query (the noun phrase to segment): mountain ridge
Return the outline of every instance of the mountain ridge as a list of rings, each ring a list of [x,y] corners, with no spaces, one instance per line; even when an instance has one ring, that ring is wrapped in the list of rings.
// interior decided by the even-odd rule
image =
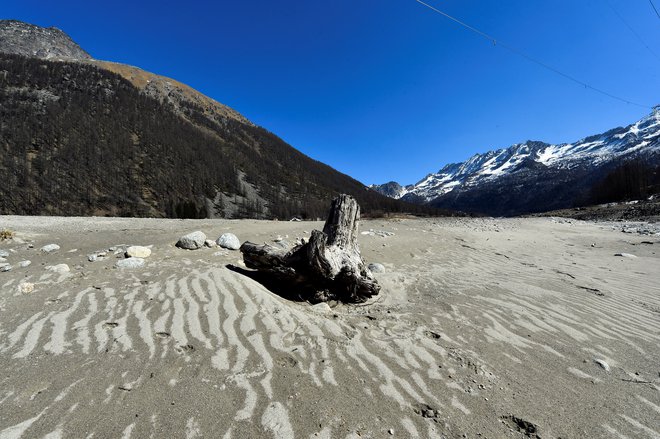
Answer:
[[[431,173],[413,185],[402,186],[395,182],[369,186],[374,190],[389,196],[414,202],[425,203],[444,208],[454,208],[481,213],[504,213],[506,209],[494,208],[487,203],[481,212],[475,203],[465,203],[460,199],[479,198],[478,191],[484,188],[492,195],[504,188],[497,188],[498,183],[502,186],[546,180],[545,189],[552,188],[550,177],[557,179],[557,185],[580,178],[596,179],[606,170],[623,161],[640,157],[655,162],[660,154],[660,107],[654,107],[653,112],[636,122],[625,127],[618,127],[596,135],[589,136],[572,143],[553,144],[537,141],[528,141],[505,148],[476,154],[463,162],[447,164],[436,173]],[[510,210],[514,214],[536,212],[535,206],[531,205]],[[574,201],[581,195],[575,191],[573,200],[564,199],[556,208],[570,207],[570,202]],[[587,188],[579,184],[581,191]],[[393,191],[397,186],[399,190]]]
[[[7,20],[0,20],[0,46],[3,52],[48,59],[91,60],[91,55],[84,50],[63,31],[55,27],[46,28],[12,19]]]

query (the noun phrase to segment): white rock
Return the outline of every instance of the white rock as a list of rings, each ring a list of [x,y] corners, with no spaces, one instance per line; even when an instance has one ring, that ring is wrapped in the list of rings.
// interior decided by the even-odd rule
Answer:
[[[218,251],[213,254],[213,256],[227,256],[228,254],[228,252],[223,250],[224,251]]]
[[[43,246],[41,249],[42,252],[47,254],[52,253],[59,250],[60,248],[60,246],[56,244],[50,244]]]
[[[0,262],[7,262],[7,259],[4,257],[0,257]]]
[[[33,292],[34,290],[34,283],[25,282],[18,285],[18,291],[23,294],[28,294]]]
[[[7,258],[5,257],[9,257],[9,252],[5,250],[0,250],[0,257]]]
[[[51,266],[47,266],[46,269],[50,271],[62,274],[69,272],[70,272],[70,267],[66,264],[56,264],[58,265]]]
[[[332,312],[332,310],[329,305],[325,302],[321,302],[316,304],[311,307],[314,311],[322,313],[328,313]]]
[[[12,266],[11,265],[6,263],[2,263],[1,265],[0,263],[0,272],[8,272],[12,270]]]
[[[371,272],[376,273],[383,273],[387,270],[385,268],[382,264],[378,263],[370,263],[368,266],[368,268]]]
[[[183,236],[182,236],[177,243],[176,246],[180,248],[192,250],[198,249],[204,246],[206,239],[206,235],[200,231],[196,231]]]
[[[97,261],[98,257],[98,255],[96,254],[91,254],[87,256],[87,258],[89,262],[93,262]]]
[[[610,367],[609,364],[605,361],[601,359],[593,359],[594,363],[598,364],[601,368],[608,372],[610,371]]]
[[[232,250],[238,250],[241,244],[238,238],[234,234],[230,233],[225,233],[219,237],[216,242],[220,247]]]
[[[208,239],[204,243],[206,247],[213,248],[217,246],[216,242],[212,240]]]
[[[613,256],[616,256],[628,258],[637,258],[637,256],[627,253],[617,253]]]
[[[18,266],[21,268],[25,268],[32,264],[30,260],[25,260],[20,262],[19,261]]]
[[[148,248],[143,246],[131,246],[126,249],[126,253],[127,257],[146,258],[150,256],[151,254],[151,249]]]
[[[123,269],[131,269],[143,267],[145,264],[145,259],[138,257],[133,257],[125,259],[120,260],[114,265],[118,268]]]

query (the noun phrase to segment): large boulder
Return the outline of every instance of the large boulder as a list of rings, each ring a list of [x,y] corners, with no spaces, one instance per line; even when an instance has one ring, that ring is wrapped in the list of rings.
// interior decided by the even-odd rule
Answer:
[[[200,231],[196,231],[183,236],[182,236],[177,243],[176,246],[180,248],[191,250],[202,248],[204,246],[206,239],[206,235]]]
[[[217,243],[220,247],[232,250],[237,250],[242,246],[239,240],[234,234],[230,233],[224,233],[217,239]]]
[[[143,246],[131,246],[126,249],[126,256],[129,258],[133,257],[140,258],[146,258],[150,256],[151,254],[151,249],[148,248]]]

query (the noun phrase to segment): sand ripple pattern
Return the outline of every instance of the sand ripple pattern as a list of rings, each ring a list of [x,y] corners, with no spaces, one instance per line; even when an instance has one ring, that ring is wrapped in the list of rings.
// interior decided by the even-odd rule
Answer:
[[[447,353],[421,333],[414,346],[369,325],[360,325],[281,299],[253,281],[222,267],[203,271],[193,270],[184,277],[169,276],[164,282],[144,285],[138,282],[125,288],[106,286],[65,292],[56,306],[2,324],[1,354],[16,363],[37,359],[36,370],[48,369],[49,363],[62,366],[59,372],[37,385],[16,381],[3,383],[3,389],[29,388],[30,395],[8,395],[2,411],[16,420],[20,409],[22,420],[12,425],[1,425],[0,438],[23,437],[58,431],[74,435],[79,411],[116,410],[118,423],[99,424],[97,434],[115,431],[115,437],[162,437],[163,432],[181,430],[181,437],[211,432],[219,437],[304,437],[294,429],[293,414],[313,417],[321,437],[350,436],[351,416],[359,420],[359,413],[333,403],[333,395],[355,391],[357,400],[372,396],[390,403],[383,411],[395,414],[381,428],[412,431],[417,437],[436,436],[437,429],[413,412],[421,403],[450,410],[430,389],[430,382],[439,380],[438,360]],[[217,418],[196,420],[190,417],[175,426],[169,413],[197,401],[198,396],[218,408]],[[81,376],[70,387],[51,398],[49,391],[71,374]],[[68,394],[73,388],[84,389],[85,404],[78,404]],[[22,404],[29,399],[29,415]],[[314,400],[315,410],[307,407]],[[109,370],[106,361],[115,365]]]
[[[601,240],[620,247],[624,245],[618,235],[597,234],[595,226],[570,226],[540,220],[481,220],[403,221],[397,224],[396,235],[386,238],[368,237],[363,252],[373,260],[390,257],[395,261],[380,278],[385,294],[368,306],[325,309],[285,301],[249,279],[205,258],[173,252],[142,272],[114,272],[106,283],[93,279],[45,276],[25,280],[42,283],[32,296],[16,294],[16,277],[3,283],[0,298],[0,439],[41,437],[198,438],[326,438],[391,437],[422,438],[467,437],[518,437],[520,428],[511,419],[523,419],[539,426],[543,437],[659,438],[660,430],[660,274],[657,257],[648,249],[636,259],[613,258],[613,251],[589,244]],[[379,230],[393,226],[386,222],[372,226]]]

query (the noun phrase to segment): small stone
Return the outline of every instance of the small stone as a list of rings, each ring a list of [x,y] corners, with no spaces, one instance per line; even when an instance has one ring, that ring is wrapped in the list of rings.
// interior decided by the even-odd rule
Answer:
[[[321,302],[316,304],[311,306],[311,307],[314,311],[324,313],[328,313],[332,312],[332,310],[328,304],[327,302]]]
[[[148,248],[143,246],[131,246],[126,249],[126,255],[127,257],[146,258],[150,256],[151,254],[151,249]]]
[[[605,361],[601,359],[594,359],[593,361],[603,369],[608,372],[610,371],[610,367],[608,363]]]
[[[106,257],[107,255],[107,253],[103,251],[102,252],[98,252],[97,255],[100,258]]]
[[[49,244],[44,246],[40,249],[43,253],[49,254],[58,251],[60,248],[60,246],[56,244]]]
[[[206,240],[206,235],[200,231],[196,231],[183,236],[178,240],[176,246],[184,249],[193,250],[198,249],[203,247]]]
[[[241,244],[238,238],[234,234],[230,233],[224,233],[218,238],[216,242],[220,247],[232,250],[238,250]]]
[[[58,265],[51,266],[47,266],[46,269],[53,272],[63,274],[71,271],[67,264],[56,264]]]
[[[18,285],[18,291],[22,294],[28,294],[33,292],[34,290],[34,283],[25,282]]]
[[[394,435],[394,430],[390,428],[389,430],[388,428],[388,434],[390,435]]]
[[[115,252],[117,249],[117,247],[113,246],[114,247],[109,247],[108,250],[108,252]]]
[[[228,252],[226,251],[218,251],[214,253],[213,256],[227,256],[228,254]]]
[[[273,242],[277,242],[275,243],[283,241],[283,238],[282,237],[278,235],[273,241]]]
[[[616,253],[614,256],[629,258],[637,258],[637,256],[627,253]]]
[[[0,250],[0,257],[7,258],[5,257],[9,257],[9,255],[10,255],[8,251],[4,250]]]
[[[98,260],[98,255],[96,254],[91,254],[87,256],[88,261],[90,262],[94,262]]]
[[[0,257],[0,262],[5,262],[8,260],[4,257]]]
[[[1,266],[0,267],[0,272],[8,272],[12,270],[12,266],[8,264],[6,264]]]
[[[384,266],[382,264],[378,263],[370,263],[368,266],[369,270],[373,273],[384,273],[386,270]]]
[[[217,246],[217,243],[215,241],[208,239],[206,239],[204,245],[209,248],[213,248]]]
[[[116,268],[123,269],[131,269],[140,268],[145,265],[145,261],[143,258],[135,257],[119,260],[115,265]]]
[[[32,264],[30,260],[19,261],[18,266],[21,268],[25,268]]]

